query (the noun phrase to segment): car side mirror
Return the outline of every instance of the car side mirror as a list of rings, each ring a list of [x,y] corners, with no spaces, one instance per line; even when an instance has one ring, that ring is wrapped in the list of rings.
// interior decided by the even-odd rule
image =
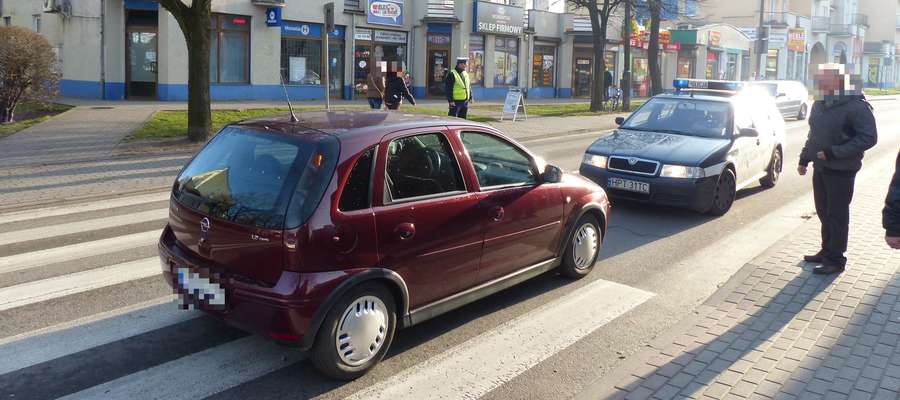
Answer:
[[[544,183],[558,183],[562,180],[562,176],[563,172],[559,167],[549,164],[547,164],[541,176]]]
[[[615,123],[619,126],[621,126],[624,122],[625,121],[624,117],[616,117],[615,119]]]
[[[739,131],[739,137],[759,137],[759,132],[754,128],[741,128]]]

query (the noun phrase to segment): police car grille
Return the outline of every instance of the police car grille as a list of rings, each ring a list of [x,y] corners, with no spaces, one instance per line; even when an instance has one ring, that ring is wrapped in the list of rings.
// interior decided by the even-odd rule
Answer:
[[[636,160],[636,162],[632,164],[628,158],[616,157],[611,157],[609,160],[609,169],[612,170],[633,173],[647,175],[654,175],[657,171],[659,164],[658,162],[643,160]]]

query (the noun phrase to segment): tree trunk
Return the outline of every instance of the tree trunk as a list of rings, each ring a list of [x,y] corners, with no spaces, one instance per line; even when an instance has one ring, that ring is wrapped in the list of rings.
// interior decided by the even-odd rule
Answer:
[[[660,62],[659,40],[660,22],[660,0],[649,0],[648,3],[651,17],[650,32],[650,36],[648,50],[648,64],[650,79],[651,96],[662,93],[663,92]]]
[[[211,40],[210,35],[211,15],[209,10],[192,10],[189,27],[189,34],[185,31],[185,36],[191,39],[187,41],[188,48],[188,139],[193,142],[201,142],[206,141],[211,131],[210,86],[210,52]]]
[[[605,61],[603,55],[603,49],[605,48],[606,38],[605,23],[602,23],[600,13],[595,2],[592,5],[587,7],[590,16],[592,28],[593,52],[593,57],[591,87],[591,93],[590,112],[597,112],[602,111],[602,87],[604,79]]]

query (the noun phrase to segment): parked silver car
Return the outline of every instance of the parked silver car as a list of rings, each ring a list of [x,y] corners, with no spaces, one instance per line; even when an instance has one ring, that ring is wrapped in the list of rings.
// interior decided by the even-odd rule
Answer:
[[[751,83],[751,85],[762,87],[770,93],[776,100],[777,107],[784,118],[795,118],[799,120],[803,120],[807,117],[809,108],[809,94],[804,84],[798,81],[778,80],[772,80],[768,81],[756,81]]]

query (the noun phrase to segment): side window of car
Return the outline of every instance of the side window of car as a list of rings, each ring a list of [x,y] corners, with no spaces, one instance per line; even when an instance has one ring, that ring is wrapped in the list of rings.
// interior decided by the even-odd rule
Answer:
[[[357,159],[355,164],[350,173],[341,195],[339,202],[339,209],[342,211],[353,211],[368,208],[371,203],[371,182],[374,157],[376,147],[372,147],[367,150]]]
[[[476,132],[463,132],[460,136],[473,164],[479,184],[483,188],[502,186],[536,184],[538,180],[530,157],[511,144],[491,134]]]
[[[753,122],[753,126],[758,130],[760,134],[767,133],[772,129],[772,123],[770,119],[770,115],[769,110],[765,107],[756,107],[751,110],[751,115]]]
[[[405,137],[393,140],[388,147],[385,178],[385,191],[384,195],[386,204],[393,201],[425,196],[462,191],[466,190],[458,164],[455,158],[451,147],[444,135],[437,133],[431,133]]]
[[[735,123],[738,129],[749,128],[754,126],[753,121],[748,110],[743,104],[734,106],[734,111]]]

